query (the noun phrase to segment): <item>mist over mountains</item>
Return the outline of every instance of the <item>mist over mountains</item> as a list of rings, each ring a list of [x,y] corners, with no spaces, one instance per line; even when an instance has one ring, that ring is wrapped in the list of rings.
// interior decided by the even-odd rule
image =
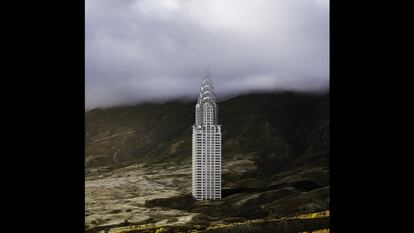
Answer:
[[[112,232],[124,233],[185,232],[244,232],[329,232],[329,200],[330,196],[329,163],[329,55],[329,0],[294,1],[288,0],[259,0],[255,1],[219,0],[190,1],[182,0],[131,0],[127,1],[87,0],[85,4],[85,233]],[[195,201],[191,194],[192,170],[192,126],[195,120],[195,104],[206,70],[211,74],[218,106],[218,123],[222,125],[222,199],[208,201]]]
[[[181,95],[196,96],[203,74],[209,65],[217,93],[245,93],[249,91],[281,89],[298,91],[319,90],[329,84],[329,0],[307,0],[303,1],[281,0],[258,0],[254,1],[220,0],[189,1],[181,0],[137,0],[123,1],[101,0],[87,0],[85,4],[85,103],[88,109],[103,106],[114,106],[120,104],[128,104],[161,98],[175,98]]]

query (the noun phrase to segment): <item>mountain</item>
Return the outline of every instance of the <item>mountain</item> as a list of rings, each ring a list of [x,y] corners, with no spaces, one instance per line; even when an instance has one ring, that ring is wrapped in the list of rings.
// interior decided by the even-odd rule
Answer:
[[[249,156],[253,158],[264,173],[274,173],[298,164],[315,163],[328,163],[329,145],[329,94],[323,95],[284,92],[273,94],[253,94],[241,96],[219,103],[219,122],[222,126],[223,138],[223,160],[230,160],[235,157]],[[179,164],[191,162],[191,126],[194,122],[194,108],[195,102],[187,103],[176,101],[162,103],[148,103],[132,106],[125,106],[106,109],[95,109],[87,112],[85,116],[86,124],[86,167],[122,165],[137,162],[153,162],[166,161]]]
[[[163,103],[145,103],[133,106],[123,106],[104,109],[94,109],[85,113],[86,133],[86,155],[85,212],[86,232],[100,232],[104,230],[119,232],[160,232],[155,228],[130,228],[134,226],[148,226],[154,224],[168,228],[168,232],[182,232],[180,226],[201,232],[236,232],[274,232],[268,229],[282,227],[284,232],[303,232],[329,228],[329,216],[312,220],[296,220],[296,216],[312,216],[317,213],[329,211],[329,94],[281,92],[274,93],[242,95],[219,103],[218,119],[222,127],[222,199],[211,201],[194,201],[191,196],[191,136],[195,115],[195,102],[171,101]]]

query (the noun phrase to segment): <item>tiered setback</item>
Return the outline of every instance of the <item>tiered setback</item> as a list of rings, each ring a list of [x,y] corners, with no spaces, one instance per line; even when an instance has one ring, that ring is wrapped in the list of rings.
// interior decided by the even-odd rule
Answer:
[[[196,107],[196,123],[193,127],[192,144],[192,192],[195,199],[200,200],[221,199],[221,126],[217,124],[217,112],[218,108],[215,101],[214,91],[209,74],[208,74],[207,78],[203,80],[200,91],[200,95]]]

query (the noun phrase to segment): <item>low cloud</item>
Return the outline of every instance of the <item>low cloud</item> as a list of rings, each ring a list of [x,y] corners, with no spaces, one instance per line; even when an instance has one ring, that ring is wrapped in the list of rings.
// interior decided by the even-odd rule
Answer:
[[[121,0],[86,0],[86,75],[86,108],[90,108],[133,103],[186,96],[196,98],[200,83],[209,65],[217,95],[222,95],[264,90],[319,90],[328,88],[329,78],[329,2],[321,0],[259,0],[251,1],[229,0]]]

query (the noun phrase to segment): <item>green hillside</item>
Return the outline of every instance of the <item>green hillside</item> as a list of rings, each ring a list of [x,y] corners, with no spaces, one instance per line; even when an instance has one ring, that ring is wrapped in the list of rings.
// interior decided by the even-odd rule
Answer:
[[[154,232],[160,230],[151,224],[162,226],[170,232],[179,232],[187,228],[203,232],[274,232],[268,230],[282,227],[286,233],[328,229],[329,217],[312,221],[293,220],[289,223],[277,219],[329,210],[329,94],[323,95],[284,92],[271,94],[253,94],[236,97],[219,103],[219,122],[222,126],[223,153],[222,174],[222,199],[211,201],[195,201],[191,195],[191,126],[194,122],[194,102],[173,101],[164,103],[150,103],[104,109],[94,109],[86,113],[86,156],[85,205],[86,225],[85,232],[99,232],[120,227],[120,232]],[[146,224],[152,225],[147,230]],[[221,225],[225,228],[215,229]],[[175,228],[170,225],[183,227]]]
[[[236,157],[247,157],[254,160],[264,173],[274,173],[298,164],[315,163],[327,163],[329,151],[329,95],[321,95],[302,94],[285,92],[273,94],[253,94],[238,97],[219,103],[219,122],[222,126],[223,134],[223,160],[230,160]],[[121,165],[137,162],[155,162],[166,161],[179,164],[191,162],[191,126],[194,122],[194,103],[185,103],[178,101],[162,103],[149,103],[132,106],[117,107],[106,109],[94,109],[86,113],[86,167]]]

